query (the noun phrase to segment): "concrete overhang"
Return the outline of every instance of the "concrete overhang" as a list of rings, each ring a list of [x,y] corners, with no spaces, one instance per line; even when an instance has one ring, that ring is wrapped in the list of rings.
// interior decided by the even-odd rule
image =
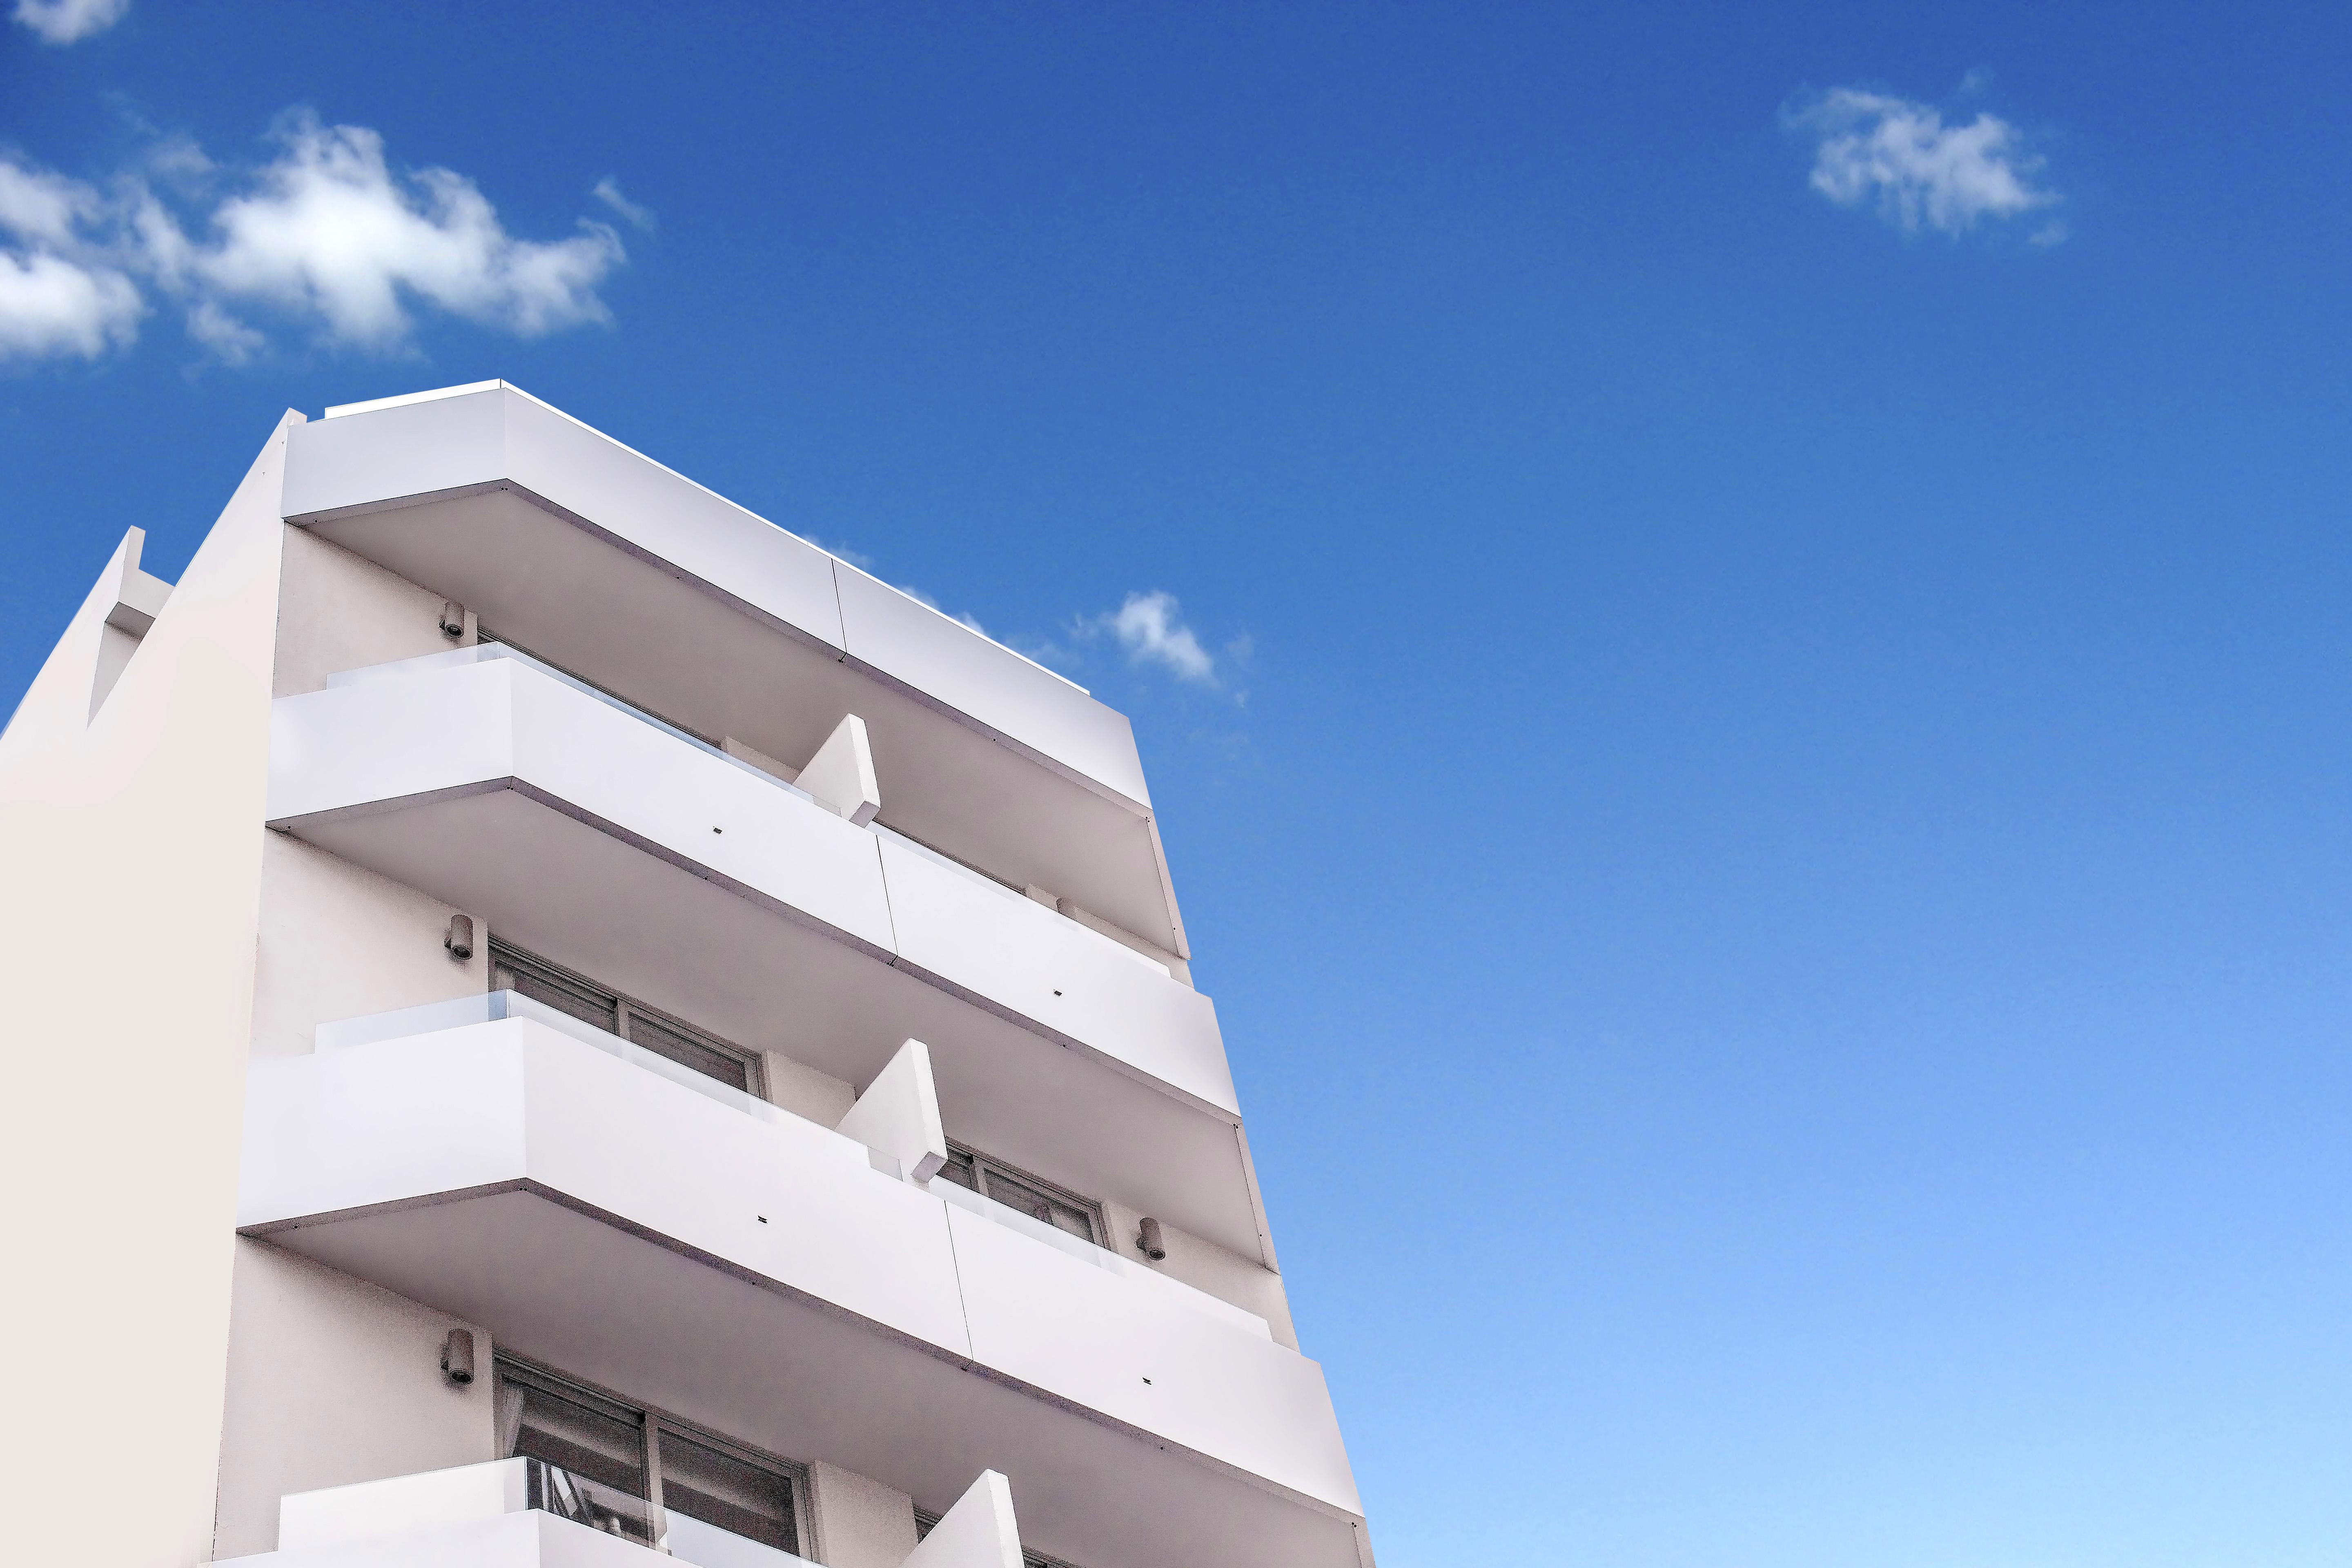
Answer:
[[[983,1468],[1011,1476],[1028,1542],[1067,1559],[1140,1568],[1363,1568],[1360,1510],[1320,1371],[1314,1363],[1147,1282],[1093,1268],[871,1167],[857,1146],[811,1124],[769,1124],[521,1018],[252,1065],[238,1226],[270,1241],[488,1329],[499,1345],[673,1410],[777,1453],[832,1460],[943,1510]]]
[[[731,736],[797,767],[848,711],[866,719],[884,790],[883,821],[1019,886],[1039,885],[1179,955],[1189,955],[1129,721],[1066,679],[502,382],[337,410],[289,433],[284,518],[473,610],[491,631],[712,741]]]
[[[439,657],[273,703],[269,824],[478,916],[495,935],[559,960],[748,1048],[776,1050],[863,1088],[909,1037],[929,1043],[950,1135],[1082,1192],[1116,1199],[1271,1267],[1272,1258],[1212,1002],[1116,942],[956,866],[827,811],[789,786],[515,658],[441,666]]]

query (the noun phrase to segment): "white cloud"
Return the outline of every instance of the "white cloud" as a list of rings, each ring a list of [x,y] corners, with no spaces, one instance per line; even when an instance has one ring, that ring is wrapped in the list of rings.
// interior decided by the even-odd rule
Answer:
[[[406,301],[416,298],[476,322],[529,335],[608,317],[594,287],[625,255],[610,227],[583,220],[581,234],[557,242],[532,242],[509,237],[474,183],[451,170],[429,167],[402,180],[390,172],[378,133],[358,126],[326,127],[305,114],[284,123],[281,157],[258,173],[255,190],[225,202],[211,216],[219,242],[196,255],[194,268],[206,289],[224,298],[258,300],[297,315],[321,318],[331,340],[384,349],[403,342],[412,327]]]
[[[309,329],[323,341],[388,352],[404,345],[422,308],[529,337],[610,317],[596,288],[626,255],[612,227],[583,218],[577,235],[546,242],[513,237],[472,180],[446,168],[396,173],[374,131],[328,125],[303,112],[280,121],[276,156],[259,168],[223,172],[186,138],[163,138],[103,194],[96,188],[0,155],[0,229],[15,243],[0,252],[11,273],[0,298],[0,354],[94,353],[133,338],[143,284],[184,308],[190,335],[226,361],[240,363],[267,347],[268,336],[246,316],[277,317]]]
[[[624,195],[616,179],[607,175],[593,187],[591,193],[639,231],[650,233],[656,226],[655,216],[650,209],[630,200]]]
[[[1083,624],[1080,630],[1086,635],[1107,633],[1114,637],[1135,664],[1156,664],[1182,679],[1211,685],[1216,684],[1215,659],[1202,647],[1193,631],[1182,622],[1176,598],[1164,591],[1129,593],[1120,608]]]
[[[0,360],[73,355],[90,359],[133,340],[144,306],[137,287],[120,266],[81,243],[81,230],[102,214],[103,201],[92,187],[0,154],[0,232],[9,242],[0,246]]]
[[[27,167],[0,155],[0,227],[25,242],[49,247],[72,243],[77,226],[89,218],[100,206],[98,194],[89,186],[48,172]]]
[[[2060,196],[2036,184],[2042,162],[2026,149],[2021,134],[2009,122],[1983,112],[1966,124],[1947,125],[1935,107],[1852,89],[1838,89],[1785,116],[1790,127],[1817,136],[1811,187],[1841,206],[1874,203],[1884,218],[1908,233],[1925,226],[1957,236],[1983,219],[2008,219],[2055,205]],[[2063,231],[2046,227],[2036,238],[2063,237]]]
[[[231,364],[244,364],[267,347],[267,337],[228,314],[214,300],[199,300],[187,312],[186,325],[189,335],[213,351],[223,361]]]
[[[13,18],[51,45],[66,45],[107,29],[127,14],[130,0],[16,0]]]
[[[0,358],[68,355],[95,358],[111,346],[127,345],[136,335],[136,324],[144,309],[135,284],[120,271],[85,267],[50,254],[18,255],[0,250]]]

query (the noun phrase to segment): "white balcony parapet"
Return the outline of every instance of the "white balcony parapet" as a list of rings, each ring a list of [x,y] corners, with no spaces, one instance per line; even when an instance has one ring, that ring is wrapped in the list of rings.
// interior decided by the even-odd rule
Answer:
[[[257,1568],[375,1568],[376,1564],[436,1563],[448,1568],[508,1568],[534,1563],[550,1568],[651,1568],[664,1558],[696,1568],[812,1568],[807,1560],[673,1510],[665,1512],[615,1493],[611,1499],[641,1518],[651,1544],[641,1544],[547,1511],[555,1502],[537,1491],[591,1489],[537,1461],[518,1458],[293,1494],[281,1498],[278,1551],[223,1561]]]
[[[717,757],[803,800],[823,805],[810,790],[756,763],[669,722],[509,645],[488,642],[381,664],[336,672],[327,677],[325,687],[331,689],[498,661],[509,661],[562,685],[699,751]],[[851,816],[836,809],[836,815]]]
[[[877,824],[861,828],[799,786],[514,650],[492,643],[334,675],[324,690],[279,699],[273,707],[270,822],[370,863],[369,853],[336,844],[333,824],[510,788],[643,847],[702,878],[929,979],[931,983],[1231,1121],[1239,1113],[1211,1001],[1144,956]],[[415,881],[415,866],[374,866]],[[464,889],[431,889],[462,904]]]
[[[1024,1236],[1081,1262],[1129,1279],[1260,1338],[1272,1339],[1265,1318],[936,1174],[946,1157],[926,1050],[911,1039],[835,1131],[829,1149],[845,1163],[911,1183],[947,1205]],[[789,1129],[797,1139],[829,1131],[819,1124],[514,991],[501,990],[319,1025],[314,1046],[321,1054],[393,1040],[424,1040],[446,1031],[510,1019],[527,1019],[755,1119]]]
[[[525,1018],[755,1119],[801,1131],[824,1129],[780,1107],[517,992],[499,990],[320,1025],[314,1032],[314,1047],[320,1053],[345,1049],[382,1041],[425,1037],[467,1026]],[[866,1163],[894,1177],[906,1173],[899,1158],[856,1137],[835,1133],[840,1155],[851,1163]]]
[[[525,1510],[528,1506],[527,1460],[515,1458],[287,1495],[279,1500],[278,1546],[282,1550],[322,1546]]]
[[[505,383],[488,383],[352,407],[296,428],[289,447],[283,501],[287,521],[318,528],[420,582],[447,574],[466,532],[437,528],[428,506],[504,490],[667,569],[746,614],[825,648],[998,736],[1090,787],[1149,808],[1140,766],[1128,722],[1073,683]]]

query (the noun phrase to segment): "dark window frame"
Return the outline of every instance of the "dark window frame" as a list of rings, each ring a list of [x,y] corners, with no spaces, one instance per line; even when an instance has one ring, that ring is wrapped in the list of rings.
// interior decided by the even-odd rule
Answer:
[[[1055,1223],[1048,1215],[1039,1215],[1026,1203],[1011,1201],[990,1189],[990,1176],[1032,1189],[1077,1213],[1089,1226],[1090,1234],[1082,1238],[1099,1247],[1106,1247],[1109,1228],[1100,1202],[952,1140],[948,1142],[949,1161],[938,1179],[946,1179],[1047,1224]],[[975,1180],[964,1181],[953,1173],[960,1168],[971,1171]]]
[[[740,1046],[604,985],[572,969],[493,936],[488,942],[491,990],[498,990],[500,970],[572,994],[583,1005],[610,1011],[615,1024],[610,1032],[635,1045],[762,1100],[767,1098],[762,1054]],[[741,1068],[743,1083],[734,1086],[728,1078],[683,1059],[673,1050],[640,1036],[632,1026],[642,1021],[646,1032],[658,1031],[682,1037],[687,1044]],[[603,1027],[601,1021],[582,1019],[594,1026]]]
[[[502,1350],[493,1356],[494,1386],[510,1381],[583,1405],[611,1419],[635,1423],[643,1437],[641,1464],[646,1479],[644,1501],[663,1510],[664,1469],[661,1454],[663,1433],[714,1451],[723,1457],[773,1476],[787,1484],[793,1546],[783,1549],[801,1556],[814,1544],[808,1539],[813,1510],[807,1466],[762,1450],[668,1413]]]

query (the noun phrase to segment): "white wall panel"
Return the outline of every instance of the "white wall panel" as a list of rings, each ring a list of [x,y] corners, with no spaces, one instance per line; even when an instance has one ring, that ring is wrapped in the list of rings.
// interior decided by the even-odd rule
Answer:
[[[273,822],[374,803],[393,802],[509,778],[514,773],[513,719],[507,668],[489,663],[280,698],[271,704],[268,817]]]
[[[980,1003],[1034,1023],[1176,1089],[1202,1106],[1237,1117],[1237,1104],[1211,1000],[1116,943],[1027,899],[937,861],[912,846],[885,838],[880,847],[902,965],[916,967]]]
[[[493,390],[406,405],[363,415],[309,422],[289,447],[282,514],[291,520],[398,499],[496,482],[505,478],[504,393]]]
[[[958,1208],[949,1215],[975,1360],[1025,1383],[1351,1514],[1361,1511],[1319,1365],[1302,1355],[1052,1250]]]
[[[1027,748],[1146,807],[1150,801],[1131,728],[1126,717],[1031,662],[846,563],[835,564],[845,647],[852,658],[987,725]]]
[[[220,1568],[672,1568],[677,1561],[624,1539],[594,1531],[543,1512],[531,1511],[440,1525],[404,1533],[221,1560]]]
[[[321,1055],[253,1059],[248,1071],[237,1223],[241,1227],[522,1181],[526,1176],[523,1060],[514,1032],[541,1026],[517,1019]]]
[[[872,835],[779,785],[764,773],[693,747],[618,709],[509,660],[497,660],[514,681],[516,774],[550,798],[578,807],[740,886],[794,909],[877,950],[890,950],[892,932]]]
[[[767,1123],[669,1083],[646,1083],[644,1070],[525,1023],[529,1059],[529,1168],[535,1182],[712,1257],[719,1258],[866,1319],[960,1353],[968,1351],[943,1218],[936,1200],[872,1168],[863,1148],[812,1123]]]

